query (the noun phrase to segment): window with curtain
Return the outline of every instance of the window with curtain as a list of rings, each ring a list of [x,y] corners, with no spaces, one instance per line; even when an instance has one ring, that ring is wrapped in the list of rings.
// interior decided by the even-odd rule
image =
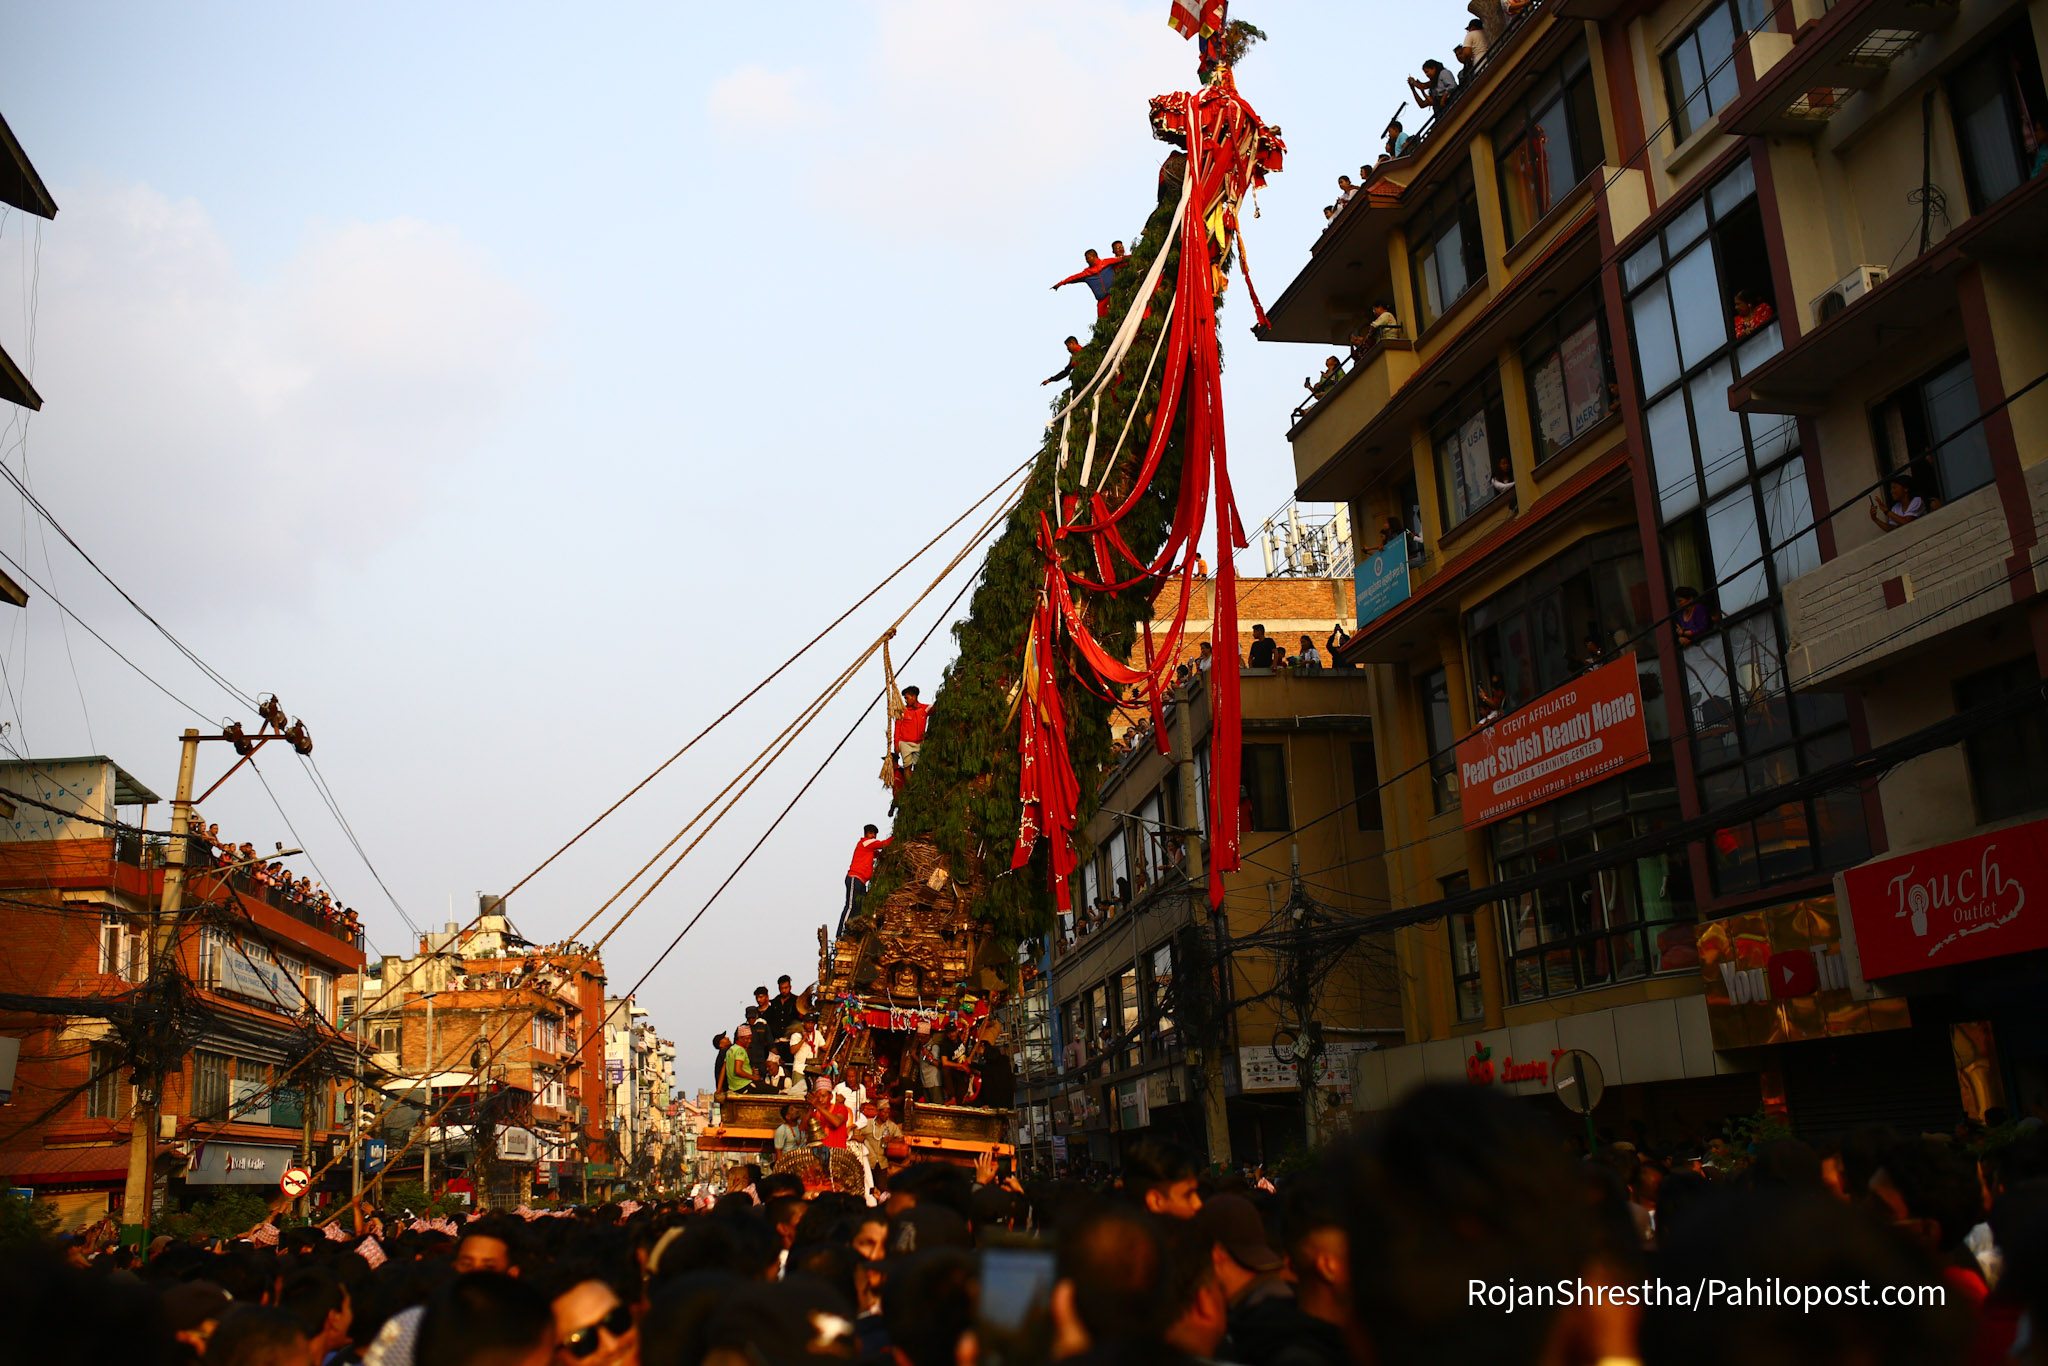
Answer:
[[[1886,455],[1886,472],[1901,477],[1913,493],[1930,501],[1950,502],[1991,482],[1993,473],[1989,447],[1981,421],[1971,361],[1967,355],[1949,360],[1889,397],[1874,412],[1880,447]]]
[[[2048,115],[2048,101],[2031,28],[2024,19],[1988,41],[1976,57],[1957,71],[1948,83],[1948,95],[1972,213],[1979,213],[2041,171],[2048,154],[2034,131]]]
[[[1505,416],[1497,367],[1468,386],[1433,416],[1430,426],[1441,512],[1446,530],[1461,524],[1505,494],[1513,483]]]
[[[1169,1008],[1169,999],[1174,977],[1173,945],[1170,941],[1154,949],[1149,957],[1150,995],[1149,1008],[1152,1016],[1154,1036],[1164,1043],[1175,1033],[1175,1023]]]
[[[1524,338],[1520,348],[1538,462],[1547,459],[1605,419],[1615,408],[1612,359],[1606,336],[1605,313],[1597,280],[1589,284]]]
[[[1485,266],[1475,193],[1470,172],[1465,170],[1453,183],[1440,192],[1406,226],[1411,262],[1418,335],[1436,322],[1456,302],[1485,279]]]
[[[1458,802],[1457,768],[1454,748],[1456,736],[1453,726],[1446,671],[1438,669],[1419,680],[1419,700],[1429,754],[1427,762],[1430,774],[1433,810],[1440,814],[1456,809]]]
[[[1661,974],[1696,973],[1699,969],[1695,940],[1696,915],[1682,858],[1660,853],[1555,881],[1498,905],[1508,967],[1509,1000],[1520,1004]],[[1539,873],[1666,826],[1679,818],[1670,764],[1661,762],[1511,816],[1489,828],[1496,878],[1505,879]]]
[[[126,1070],[120,1048],[113,1044],[94,1044],[89,1051],[89,1079],[86,1093],[88,1118],[117,1119],[124,1117],[122,1106],[122,1084]]]
[[[1705,626],[1680,647],[1687,715],[1703,805],[1710,811],[1808,774],[1850,751],[1846,708],[1839,694],[1790,692],[1784,665],[1783,586],[1818,564],[1818,550],[1796,422],[1787,416],[1734,414],[1726,401],[1729,385],[1776,354],[1782,345],[1776,321],[1737,338],[1730,313],[1738,296],[1767,297],[1770,271],[1751,168],[1746,161],[1731,169],[1622,261],[1631,344],[1637,365],[1668,583],[1696,591]],[[1845,791],[1791,801],[1763,817],[1732,823],[1707,841],[1716,889],[1723,895],[1744,893],[1862,860],[1869,848],[1859,795]]]
[[[1498,691],[1505,709],[1513,710],[1558,687],[1577,674],[1627,654],[1635,655],[1646,698],[1659,695],[1657,657],[1646,631],[1656,617],[1637,536],[1632,529],[1587,537],[1519,578],[1517,582],[1472,608],[1464,617],[1470,674],[1476,690]],[[1645,718],[1652,738],[1666,738],[1660,707],[1648,707]]]
[[[191,1101],[194,1117],[204,1120],[217,1120],[225,1116],[229,1103],[229,1084],[232,1061],[227,1055],[198,1049],[192,1056],[192,1080]]]
[[[1604,160],[1596,92],[1586,45],[1581,39],[1558,64],[1536,76],[1527,93],[1491,132],[1507,239],[1511,247]]]

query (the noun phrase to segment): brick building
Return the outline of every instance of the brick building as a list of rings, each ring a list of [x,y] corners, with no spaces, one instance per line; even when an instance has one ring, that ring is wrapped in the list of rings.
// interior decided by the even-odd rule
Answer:
[[[0,826],[0,988],[22,1008],[0,1011],[0,1035],[20,1049],[11,1102],[0,1125],[0,1180],[35,1190],[73,1226],[121,1210],[137,1099],[119,1030],[150,978],[149,931],[163,894],[163,843],[144,833],[158,797],[108,757],[91,757],[0,763],[0,788],[18,794]],[[359,941],[335,921],[201,865],[191,873],[171,961],[191,986],[194,1038],[163,1089],[158,1152],[159,1200],[183,1205],[223,1185],[255,1185],[269,1192],[307,1142],[324,1151],[334,1125],[344,1042],[336,1038],[334,982],[363,963]],[[324,1052],[318,1070],[300,1060],[317,1047]]]
[[[605,1010],[602,959],[578,944],[532,946],[487,897],[485,913],[469,928],[450,923],[444,930],[423,936],[415,957],[385,959],[360,982],[344,983],[344,1007],[353,1019],[358,996],[363,1003],[360,1026],[386,1090],[409,1094],[419,1115],[449,1106],[434,1135],[436,1183],[465,1167],[479,1101],[489,1119],[529,1136],[500,1144],[499,1194],[527,1198],[536,1190],[581,1192],[582,1164],[609,1165],[617,1160],[608,1139],[602,1048],[593,1038]],[[424,1142],[415,1145],[392,1173],[422,1174]]]

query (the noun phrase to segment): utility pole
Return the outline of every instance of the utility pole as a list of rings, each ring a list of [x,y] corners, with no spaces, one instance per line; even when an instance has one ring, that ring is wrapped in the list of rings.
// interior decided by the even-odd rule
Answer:
[[[175,928],[183,902],[191,801],[201,733],[190,727],[183,732],[178,780],[172,807],[170,843],[167,849],[164,890],[153,920],[149,961],[149,981],[155,994],[161,994],[162,977],[172,969],[176,937]],[[123,1215],[122,1241],[138,1248],[146,1246],[154,1188],[154,1143],[160,1120],[164,1075],[161,1059],[153,1058],[137,1069],[138,1107],[132,1126]]]
[[[362,1148],[365,1138],[362,1125],[363,1113],[363,1008],[366,995],[364,973],[360,968],[357,973],[357,988],[354,1008],[352,1012],[356,1044],[354,1060],[350,1118],[350,1146],[352,1169],[353,1220],[358,1234],[362,1232],[363,1219],[362,1208],[363,1179]]]
[[[1291,889],[1289,904],[1295,940],[1290,956],[1289,973],[1290,994],[1299,1029],[1295,1044],[1297,1077],[1304,1109],[1304,1134],[1306,1147],[1313,1152],[1321,1147],[1320,1089],[1318,1084],[1321,1058],[1320,1031],[1313,1018],[1310,948],[1308,943],[1310,902],[1301,879],[1298,845],[1293,845],[1291,859]]]
[[[423,1183],[428,1203],[433,1202],[432,1179],[433,1133],[432,1122],[435,1108],[433,1102],[433,1078],[435,1074],[435,1053],[434,1004],[436,992],[425,993],[427,1006],[426,1105],[424,1113],[427,1123],[423,1161]]]
[[[300,1089],[302,1121],[301,1163],[309,1172],[315,1170],[312,1156],[315,1110],[315,1096],[327,1081],[316,1060],[309,1069],[309,1075]],[[309,1215],[312,1207],[313,1195],[310,1187],[296,1202],[301,1218]]]
[[[1205,829],[1199,768],[1195,756],[1192,714],[1194,701],[1189,688],[1176,707],[1175,763],[1177,767],[1180,810],[1175,815],[1186,852],[1185,872],[1190,886],[1190,917],[1196,934],[1212,934],[1207,918],[1206,867],[1203,833]],[[1203,1106],[1209,1161],[1225,1172],[1233,1164],[1224,1081],[1224,1043],[1226,1024],[1219,1014],[1213,1039],[1195,1040],[1202,1056],[1189,1062],[1201,1072]],[[1184,980],[1184,966],[1175,964],[1176,979]],[[1198,673],[1206,689],[1209,679]]]

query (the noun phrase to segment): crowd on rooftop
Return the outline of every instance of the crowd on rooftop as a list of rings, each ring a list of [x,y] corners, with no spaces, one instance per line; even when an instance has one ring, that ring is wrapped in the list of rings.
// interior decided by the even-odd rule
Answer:
[[[338,938],[351,942],[361,933],[361,922],[356,910],[343,905],[326,889],[306,875],[294,875],[282,862],[284,847],[281,841],[273,845],[279,857],[262,856],[252,842],[236,844],[221,839],[218,824],[205,822],[195,807],[191,816],[192,837],[188,844],[188,866],[195,869],[223,869],[228,882],[239,891],[256,896],[301,920],[327,930]]]

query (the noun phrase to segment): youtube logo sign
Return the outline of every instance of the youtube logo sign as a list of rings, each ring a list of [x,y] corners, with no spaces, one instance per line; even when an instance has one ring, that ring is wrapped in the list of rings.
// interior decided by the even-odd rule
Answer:
[[[1797,998],[1814,994],[1820,987],[1818,966],[1812,953],[1806,950],[1791,950],[1772,954],[1767,961],[1765,970],[1770,996],[1775,999]]]

